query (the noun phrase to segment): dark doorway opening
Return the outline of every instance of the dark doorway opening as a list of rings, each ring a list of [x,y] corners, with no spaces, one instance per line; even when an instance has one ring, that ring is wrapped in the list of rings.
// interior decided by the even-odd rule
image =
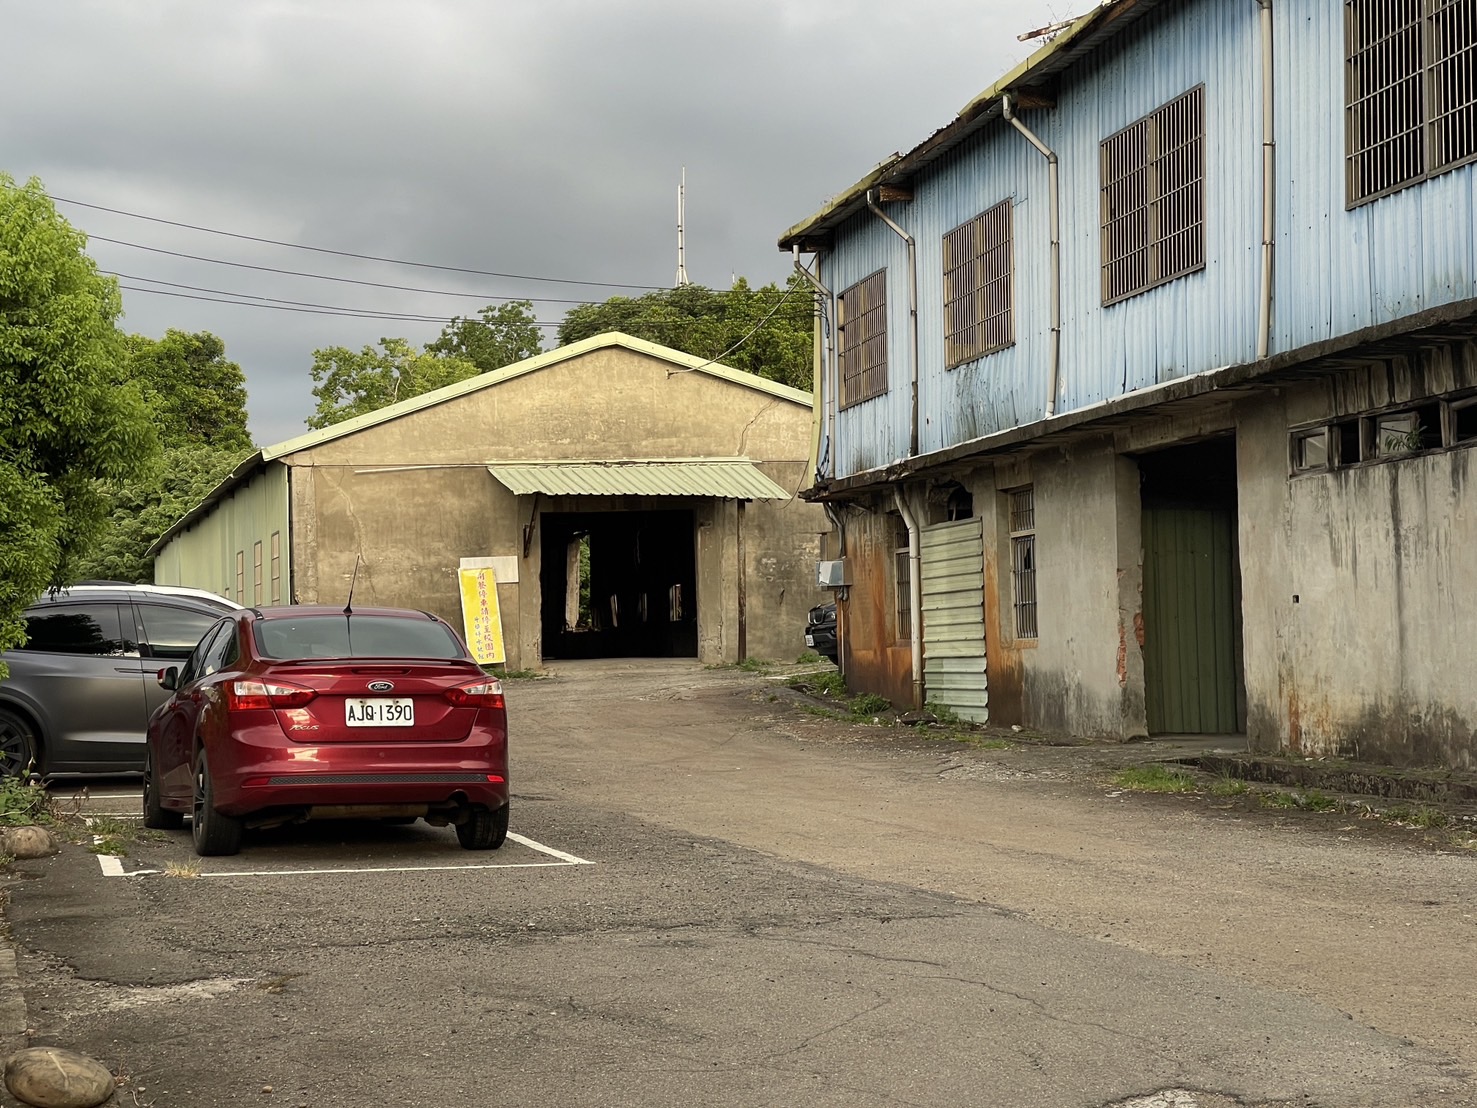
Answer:
[[[576,513],[545,513],[541,516],[542,548],[541,590],[543,657],[547,659],[630,657],[697,657],[695,518],[691,510]]]
[[[1226,436],[1140,455],[1144,569],[1143,595],[1146,716],[1150,734],[1225,734],[1245,731],[1245,699],[1242,657],[1241,589],[1237,531],[1236,445],[1234,437]]]

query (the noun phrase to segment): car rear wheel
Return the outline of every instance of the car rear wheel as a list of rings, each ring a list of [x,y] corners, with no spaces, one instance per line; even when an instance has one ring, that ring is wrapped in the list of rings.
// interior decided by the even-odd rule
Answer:
[[[145,827],[153,829],[178,830],[183,826],[184,818],[183,813],[162,807],[160,800],[157,781],[154,770],[151,753],[146,753],[143,781],[143,820]]]
[[[212,856],[231,855],[239,852],[243,834],[243,826],[240,820],[222,814],[215,809],[213,786],[205,754],[202,750],[195,763],[195,781],[192,826],[192,836],[196,854],[200,856]]]
[[[34,767],[39,748],[36,732],[27,719],[16,713],[6,709],[0,709],[0,776],[23,777]]]
[[[509,817],[509,805],[505,804],[496,809],[478,808],[473,810],[466,821],[456,825],[457,836],[462,847],[471,850],[486,850],[499,848],[506,839]]]

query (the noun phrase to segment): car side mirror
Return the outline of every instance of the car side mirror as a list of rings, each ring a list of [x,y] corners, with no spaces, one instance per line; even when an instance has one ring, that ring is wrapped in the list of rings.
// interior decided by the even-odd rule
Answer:
[[[156,674],[157,683],[164,689],[172,691],[178,688],[179,667],[171,666],[160,670]]]

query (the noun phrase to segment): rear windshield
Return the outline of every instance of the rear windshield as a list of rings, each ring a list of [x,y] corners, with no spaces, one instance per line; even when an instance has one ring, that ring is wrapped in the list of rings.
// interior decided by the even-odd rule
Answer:
[[[254,628],[258,651],[265,658],[284,660],[315,658],[371,657],[447,659],[467,657],[460,643],[445,624],[427,619],[334,614],[258,620]]]

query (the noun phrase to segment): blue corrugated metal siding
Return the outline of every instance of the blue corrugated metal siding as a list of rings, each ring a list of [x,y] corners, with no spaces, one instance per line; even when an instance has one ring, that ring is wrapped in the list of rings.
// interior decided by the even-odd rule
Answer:
[[[1260,37],[1256,4],[1205,0],[1164,5],[1064,77],[1055,109],[1023,111],[1022,120],[1059,154],[1062,210],[1062,361],[1057,411],[1065,412],[1182,376],[1253,360],[1256,353],[1261,237]],[[1292,349],[1477,294],[1477,167],[1466,166],[1348,212],[1344,193],[1343,10],[1342,0],[1291,0],[1274,5],[1278,222],[1272,352]],[[998,121],[918,175],[912,202],[888,204],[888,214],[917,238],[919,268],[920,450],[925,453],[1042,417],[1049,373],[1049,245],[1046,164],[1010,126]],[[1203,270],[1105,308],[1100,301],[1099,152],[1101,140],[1199,84],[1206,89],[1206,264]],[[838,291],[880,268],[888,269],[889,393],[839,414],[836,476],[884,465],[906,454],[910,405],[906,253],[903,241],[865,211],[837,231],[835,251],[825,258],[825,281]],[[942,235],[1005,197],[1013,198],[1015,345],[953,370],[943,369]]]
[[[1346,210],[1344,94],[1343,3],[1306,0],[1302,3],[1275,5],[1279,214],[1274,349],[1291,349],[1477,294],[1477,169],[1468,165],[1350,210]]]

